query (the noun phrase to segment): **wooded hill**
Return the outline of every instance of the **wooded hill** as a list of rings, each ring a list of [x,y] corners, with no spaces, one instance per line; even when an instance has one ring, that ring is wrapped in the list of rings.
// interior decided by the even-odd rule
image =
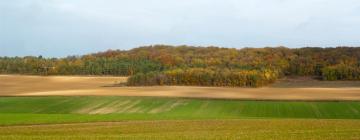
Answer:
[[[256,87],[263,86],[273,82],[278,78],[289,75],[302,76],[313,76],[323,80],[360,80],[360,48],[354,47],[318,48],[300,48],[292,49],[284,47],[268,48],[247,48],[239,49],[211,47],[171,46],[165,45],[150,46],[137,48],[126,51],[117,50],[113,50],[81,56],[71,56],[64,58],[48,58],[28,56],[26,57],[0,57],[0,73],[5,74],[57,75],[104,75],[131,76],[128,80],[128,85],[136,86],[149,85],[189,85],[212,86],[225,86]]]

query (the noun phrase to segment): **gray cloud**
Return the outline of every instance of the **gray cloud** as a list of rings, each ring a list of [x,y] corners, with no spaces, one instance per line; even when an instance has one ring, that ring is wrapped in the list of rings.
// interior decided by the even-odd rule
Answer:
[[[360,46],[360,25],[360,0],[266,0],[180,0],[97,0],[16,0],[6,1],[0,1],[0,56],[30,55],[63,56],[74,54],[81,54],[109,49],[128,49],[142,45],[157,44],[169,44],[178,45],[182,44],[195,45],[215,45],[227,47],[258,47],[284,45],[290,47],[317,46],[334,46],[341,45]]]

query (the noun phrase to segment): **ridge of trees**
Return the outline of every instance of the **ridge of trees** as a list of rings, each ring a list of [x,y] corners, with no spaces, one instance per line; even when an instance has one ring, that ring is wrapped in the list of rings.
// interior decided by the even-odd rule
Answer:
[[[193,85],[204,86],[219,86],[242,87],[258,87],[266,85],[275,81],[278,77],[277,72],[270,70],[239,70],[219,69],[211,70],[213,69],[197,68],[191,68],[187,69],[176,69],[160,72],[152,72],[144,74],[140,73],[130,77],[127,84],[131,86],[138,86],[169,85],[184,85],[189,86]]]
[[[137,86],[144,85],[190,85],[213,86],[226,86],[257,87],[266,85],[285,75],[310,76],[318,77],[324,80],[360,80],[360,48],[354,47],[321,48],[317,47],[295,48],[293,49],[284,47],[246,48],[240,49],[213,47],[174,46],[164,45],[155,45],[136,48],[127,51],[117,50],[112,50],[80,56],[71,56],[64,58],[47,58],[30,56],[24,57],[0,57],[0,74],[7,74],[55,75],[105,75],[130,76],[128,84]]]

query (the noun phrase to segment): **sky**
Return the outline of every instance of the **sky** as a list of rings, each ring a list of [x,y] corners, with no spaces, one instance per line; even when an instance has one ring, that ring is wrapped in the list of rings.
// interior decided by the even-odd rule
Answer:
[[[157,44],[204,46],[211,45],[230,48],[278,46],[297,47],[311,46],[315,47],[360,46],[360,0],[354,0],[0,0],[0,56],[15,56],[42,55],[48,57],[62,57],[70,55],[78,55],[114,49],[126,50],[141,46]]]

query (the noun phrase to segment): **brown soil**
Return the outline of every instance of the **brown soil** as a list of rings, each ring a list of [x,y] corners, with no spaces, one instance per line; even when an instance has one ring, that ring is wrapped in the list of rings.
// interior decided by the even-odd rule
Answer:
[[[312,82],[310,87],[303,86],[299,87],[290,87],[286,86],[257,88],[236,88],[214,87],[194,87],[172,86],[135,87],[112,87],[114,84],[126,81],[126,77],[92,77],[70,76],[48,76],[44,77],[38,76],[1,75],[0,76],[0,96],[146,96],[169,97],[209,98],[234,99],[267,100],[360,100],[360,87],[355,86],[343,87],[325,87],[321,86],[317,87],[313,84],[319,84],[323,85],[322,81]],[[330,84],[339,85],[335,83],[328,83]]]

